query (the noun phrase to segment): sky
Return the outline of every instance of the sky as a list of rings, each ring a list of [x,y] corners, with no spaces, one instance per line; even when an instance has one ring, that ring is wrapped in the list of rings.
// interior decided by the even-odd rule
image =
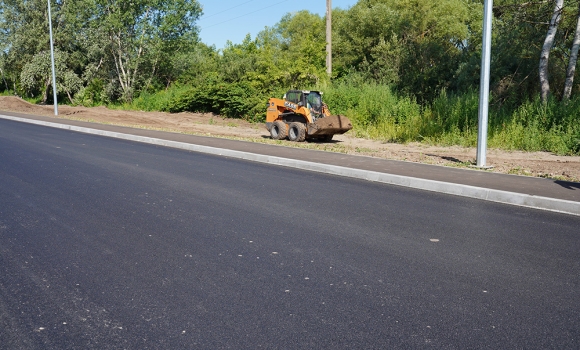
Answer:
[[[201,41],[210,46],[214,45],[218,49],[222,49],[228,40],[236,44],[241,43],[248,33],[254,38],[261,31],[267,26],[271,27],[280,21],[285,14],[306,10],[324,16],[326,11],[326,0],[198,0],[203,8],[204,15],[198,20],[197,24],[201,29],[200,35]],[[338,8],[347,9],[356,4],[358,0],[332,0],[332,8]]]

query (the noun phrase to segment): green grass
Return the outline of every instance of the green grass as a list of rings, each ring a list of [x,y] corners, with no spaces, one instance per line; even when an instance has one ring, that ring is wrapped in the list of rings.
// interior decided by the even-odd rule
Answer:
[[[344,114],[353,121],[354,132],[357,136],[372,139],[403,143],[415,141],[435,145],[473,147],[477,146],[479,97],[477,92],[471,91],[461,94],[448,94],[444,91],[428,106],[420,106],[413,98],[397,95],[387,85],[366,85],[357,88],[341,84],[327,87],[325,99],[334,114]],[[580,97],[567,102],[562,102],[552,99],[545,105],[538,99],[528,101],[514,108],[491,104],[488,128],[488,147],[510,150],[537,151],[546,151],[561,155],[580,155]]]
[[[358,88],[345,84],[337,84],[326,88],[324,99],[330,107],[333,114],[344,114],[352,121],[355,134],[360,137],[382,140],[392,142],[402,142],[417,141],[419,137],[422,109],[420,105],[413,99],[409,97],[401,97],[392,92],[390,87],[383,85],[369,84]]]
[[[162,90],[155,93],[143,92],[135,99],[131,103],[126,106],[127,108],[145,111],[168,111],[171,101],[177,96],[190,89],[190,87],[186,86],[174,85],[168,89]]]

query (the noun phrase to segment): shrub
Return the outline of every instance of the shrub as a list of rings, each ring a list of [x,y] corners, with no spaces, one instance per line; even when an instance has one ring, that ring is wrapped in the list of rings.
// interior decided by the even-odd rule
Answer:
[[[204,86],[183,88],[172,96],[168,101],[164,110],[174,113],[185,111],[221,114],[231,118],[241,118],[252,121],[263,121],[265,114],[265,105],[269,96],[261,92],[250,84],[245,82],[226,84],[209,84]]]

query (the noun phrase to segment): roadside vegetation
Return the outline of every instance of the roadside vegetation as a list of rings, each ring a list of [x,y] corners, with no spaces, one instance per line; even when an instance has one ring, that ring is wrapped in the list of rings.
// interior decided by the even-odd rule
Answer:
[[[273,27],[265,29],[254,38],[249,36],[240,44],[229,43],[219,50],[199,42],[196,20],[202,15],[202,8],[196,0],[140,0],[131,2],[111,0],[79,0],[72,2],[53,1],[53,22],[55,37],[59,100],[70,104],[90,106],[105,105],[116,108],[174,112],[209,112],[261,123],[265,115],[265,103],[270,96],[280,96],[290,88],[321,90],[333,113],[345,115],[352,119],[357,136],[393,142],[417,141],[431,144],[476,146],[483,0],[360,0],[352,8],[333,10],[334,75],[327,77],[325,70],[325,19],[306,10],[286,15]],[[492,96],[490,109],[489,146],[511,150],[548,151],[563,155],[580,154],[580,87],[574,80],[580,34],[578,24],[580,1],[548,1],[526,2],[510,0],[495,0],[494,5],[494,31],[492,55]],[[4,94],[15,94],[37,102],[51,103],[46,0],[0,0],[0,90]]]

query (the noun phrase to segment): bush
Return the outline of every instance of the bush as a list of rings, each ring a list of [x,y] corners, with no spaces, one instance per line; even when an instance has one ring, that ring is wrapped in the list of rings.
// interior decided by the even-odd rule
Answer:
[[[164,110],[174,113],[184,111],[221,114],[231,118],[241,118],[252,121],[263,121],[265,116],[265,106],[269,96],[259,91],[248,83],[244,82],[239,83],[225,84],[215,84],[197,87],[192,87],[184,88],[173,96],[168,102]]]
[[[141,92],[139,96],[132,101],[131,106],[132,108],[145,111],[169,111],[169,107],[171,102],[175,97],[188,90],[190,88],[178,85],[174,85],[167,89],[161,90],[155,93]]]
[[[414,99],[407,97],[401,97],[396,95],[389,86],[374,84],[366,84],[362,86],[356,87],[347,83],[340,83],[326,88],[324,99],[334,114],[343,114],[351,119],[356,134],[364,137],[381,139],[389,141],[407,142],[418,139],[421,121],[421,107]]]

